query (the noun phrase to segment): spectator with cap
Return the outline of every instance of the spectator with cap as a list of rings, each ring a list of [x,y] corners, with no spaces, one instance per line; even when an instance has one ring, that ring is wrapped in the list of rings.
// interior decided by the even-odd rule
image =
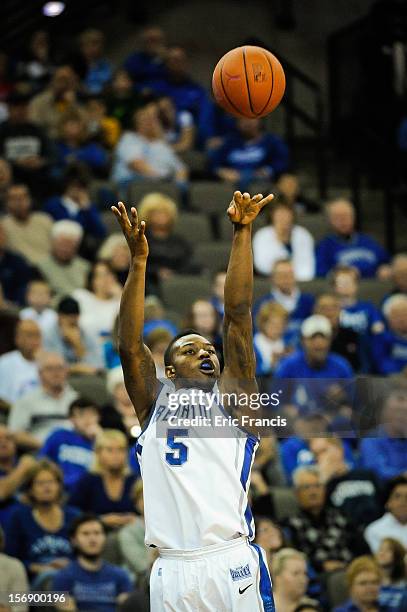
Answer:
[[[68,601],[56,605],[56,610],[75,610],[79,612],[101,611],[99,612],[116,612],[117,606],[125,601],[132,588],[131,581],[126,571],[115,565],[103,561],[103,553],[106,543],[106,533],[104,524],[96,514],[85,513],[76,518],[72,523],[69,529],[70,540],[75,558],[70,564],[59,571],[53,578],[52,587],[54,591],[69,593]]]
[[[133,180],[176,180],[181,186],[188,180],[188,169],[172,149],[165,141],[161,124],[159,118],[156,103],[150,103],[135,111],[133,117],[133,124],[131,129],[122,135],[116,147],[112,173],[112,179],[124,188]]]
[[[26,298],[27,307],[22,309],[20,312],[20,318],[23,320],[33,320],[38,324],[43,335],[46,332],[47,328],[55,323],[57,318],[57,315],[55,311],[51,306],[51,301],[52,297],[51,290],[47,282],[41,279],[30,281],[27,287]]]
[[[44,131],[37,125],[30,120],[28,110],[29,98],[28,94],[13,92],[8,99],[9,119],[0,125],[0,154],[12,164],[15,181],[29,184],[33,191],[43,193],[42,187],[47,175],[47,167],[51,160],[50,144]]]
[[[301,327],[302,347],[289,356],[282,359],[277,366],[274,375],[273,386],[278,385],[283,388],[284,403],[293,403],[298,406],[300,410],[321,410],[328,413],[334,409],[335,413],[338,409],[338,401],[349,401],[348,394],[342,381],[353,379],[353,371],[349,363],[342,357],[330,351],[332,336],[332,328],[327,318],[321,315],[312,315],[303,322]]]
[[[80,51],[83,59],[86,65],[86,74],[83,82],[87,91],[91,93],[100,93],[112,78],[112,67],[109,61],[104,56],[104,35],[102,31],[94,28],[89,28],[81,33],[79,39]]]
[[[286,143],[279,137],[270,133],[264,133],[261,120],[256,118],[240,118],[237,122],[237,130],[226,137],[223,144],[218,148],[211,152],[210,158],[213,174],[221,180],[234,185],[242,190],[246,190],[251,182],[258,180],[263,180],[275,181],[280,175],[288,170],[289,164],[289,152]],[[274,227],[275,237],[280,241],[275,248],[272,244],[267,245],[274,250],[274,259],[286,256],[287,250],[287,245],[291,243],[291,239],[296,241],[296,246],[305,240],[308,252],[311,240],[311,236],[307,233],[306,240],[303,232],[296,230],[294,235],[290,235],[293,223],[293,213],[283,219],[283,213],[279,214],[278,227]],[[260,265],[258,256],[256,267]],[[258,243],[262,244],[262,241],[258,239]],[[267,269],[270,273],[271,266]]]
[[[387,537],[392,537],[402,543],[404,547],[407,547],[407,476],[401,475],[388,482],[384,500],[385,513],[382,517],[368,525],[365,530],[365,538],[373,553],[377,553],[383,539]]]
[[[405,563],[406,549],[398,540],[389,537],[383,539],[375,555],[375,559],[380,568],[382,577],[379,597],[379,601],[382,605],[386,605],[394,612],[404,609],[401,607],[403,595],[407,590],[407,580]]]
[[[384,305],[383,310],[387,325],[387,330],[374,336],[372,344],[372,350],[375,367],[376,372],[385,376],[390,374],[403,373],[407,373],[407,295],[401,294],[397,294],[388,298]]]
[[[51,237],[52,219],[45,211],[32,211],[33,204],[31,194],[29,188],[23,184],[13,183],[8,189],[6,194],[5,205],[7,213],[3,220],[3,224],[6,234],[8,247],[13,251],[18,253],[34,265],[49,253],[51,242]]]
[[[335,608],[334,612],[357,612],[365,610],[371,612],[390,612],[391,609],[385,605],[380,604],[379,598],[381,575],[380,569],[373,557],[367,555],[363,555],[353,560],[346,570],[346,576],[347,584],[350,595],[350,599],[342,605]]]
[[[324,277],[334,268],[338,265],[344,265],[356,267],[359,271],[362,278],[370,278],[376,276],[381,279],[388,278],[390,274],[389,259],[388,253],[371,237],[355,230],[355,211],[351,202],[343,198],[338,198],[327,203],[326,210],[333,232],[319,242],[316,248],[316,276]]]
[[[10,302],[23,306],[26,287],[28,283],[34,275],[34,272],[27,261],[20,255],[8,248],[6,231],[4,226],[4,222],[0,219],[0,284],[2,287],[4,298]]]
[[[314,437],[309,440],[309,445],[320,471],[321,477],[326,487],[326,499],[331,506],[338,509],[346,515],[348,519],[358,525],[366,525],[379,517],[381,513],[381,505],[380,501],[381,489],[379,481],[374,472],[363,468],[353,467],[345,461],[345,451],[343,441],[336,437]]]
[[[0,398],[8,402],[13,403],[24,394],[37,387],[39,383],[38,365],[36,359],[41,348],[42,341],[40,328],[36,322],[28,320],[24,321],[19,321],[16,327],[15,338],[16,349],[0,356]]]
[[[129,55],[125,61],[124,67],[134,81],[139,87],[143,87],[144,82],[161,79],[165,75],[164,59],[166,52],[166,39],[165,34],[162,29],[156,26],[148,26],[141,31],[140,49]]]
[[[358,536],[354,526],[339,510],[325,504],[325,487],[322,481],[319,468],[315,466],[305,466],[297,469],[293,476],[294,488],[299,508],[298,512],[284,521],[285,526],[289,531],[289,539],[295,547],[306,555],[312,567],[317,573],[328,572],[344,568],[352,559],[358,551],[364,552],[367,548],[363,538]]]
[[[69,373],[86,374],[94,374],[103,367],[102,347],[96,335],[91,333],[87,329],[80,325],[80,308],[78,303],[73,297],[66,297],[61,299],[57,307],[57,312],[58,318],[56,324],[49,328],[44,336],[44,347],[49,351],[56,352],[63,356],[69,367]]]
[[[57,295],[62,296],[71,293],[77,288],[85,287],[87,275],[90,269],[90,263],[77,255],[82,241],[84,232],[80,224],[67,219],[54,223],[51,232],[51,250],[48,256],[38,263],[38,267],[43,276],[48,282],[52,289]]]
[[[57,464],[62,471],[64,478],[64,486],[67,491],[71,491],[82,475],[89,470],[93,459],[93,447],[96,436],[101,430],[99,423],[99,409],[92,401],[78,397],[71,402],[68,409],[69,426],[53,430],[45,440],[39,452],[39,457],[45,457]]]
[[[407,392],[404,387],[395,383],[391,387],[387,396],[383,401],[378,427],[363,437],[360,442],[360,462],[363,467],[374,471],[380,480],[385,481],[403,473],[407,474]]]
[[[14,433],[17,443],[22,446],[37,450],[41,447],[45,439],[54,428],[68,425],[68,411],[70,403],[77,397],[77,393],[67,382],[68,368],[61,354],[41,352],[37,360],[40,382],[39,388],[24,395],[14,403],[9,414],[8,423],[10,430]]]
[[[26,570],[23,564],[19,560],[4,553],[5,543],[5,533],[0,526],[0,591],[1,595],[0,604],[0,609],[4,612],[28,612],[29,608],[27,603],[14,603],[9,606],[10,598],[9,594],[16,593],[23,593],[25,594],[29,592],[29,585]]]
[[[372,335],[385,331],[382,317],[375,305],[371,302],[366,300],[359,300],[358,295],[360,280],[360,274],[358,269],[352,266],[340,265],[333,268],[331,279],[334,291],[340,301],[341,310],[340,317],[340,322],[341,326],[348,328],[370,340]]]
[[[45,90],[36,95],[30,102],[29,111],[30,119],[37,125],[41,126],[47,133],[50,138],[54,140],[57,136],[59,123],[61,118],[65,113],[72,112],[84,113],[84,109],[79,102],[78,97],[80,86],[79,78],[72,66],[66,64],[60,66],[56,69],[48,86]]]
[[[18,495],[36,461],[34,457],[28,454],[18,457],[16,441],[12,432],[4,425],[0,425],[0,525],[6,529],[10,514],[19,504]]]
[[[253,320],[255,321],[260,308],[265,302],[272,301],[281,305],[289,314],[287,330],[294,338],[299,335],[300,328],[303,321],[312,314],[314,303],[314,297],[310,294],[302,292],[296,283],[294,269],[291,260],[287,259],[281,259],[274,263],[271,274],[271,285],[270,292],[257,300],[254,305],[253,310]]]
[[[276,262],[280,260],[291,259],[294,270],[296,281],[307,281],[312,279],[315,274],[314,240],[309,231],[295,222],[295,210],[283,197],[279,197],[272,204],[269,212],[270,216],[270,224],[258,230],[255,234],[253,240],[253,253],[255,270],[262,275],[270,275]]]

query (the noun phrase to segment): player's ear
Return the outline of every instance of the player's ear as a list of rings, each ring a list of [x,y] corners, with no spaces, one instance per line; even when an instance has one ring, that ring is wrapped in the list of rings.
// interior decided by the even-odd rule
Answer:
[[[175,370],[174,366],[170,365],[171,366],[166,366],[165,371],[166,377],[170,379],[174,378],[175,376]]]

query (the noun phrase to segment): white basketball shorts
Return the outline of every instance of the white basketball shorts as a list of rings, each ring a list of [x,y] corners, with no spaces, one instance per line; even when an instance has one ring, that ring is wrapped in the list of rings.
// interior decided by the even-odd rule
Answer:
[[[271,581],[264,552],[258,545],[249,543],[247,538],[240,537],[229,542],[189,551],[179,551],[167,549],[160,549],[160,556],[153,565],[150,580],[151,612],[275,612]]]

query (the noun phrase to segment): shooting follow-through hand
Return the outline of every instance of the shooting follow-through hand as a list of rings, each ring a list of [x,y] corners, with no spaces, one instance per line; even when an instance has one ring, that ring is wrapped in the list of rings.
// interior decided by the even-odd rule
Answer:
[[[130,250],[132,258],[142,259],[146,259],[148,255],[148,243],[145,234],[145,229],[146,225],[143,220],[139,225],[137,211],[135,207],[131,207],[131,218],[130,220],[125,205],[121,202],[119,202],[117,206],[112,206],[111,209],[115,215],[120,225]]]
[[[252,223],[258,215],[261,210],[266,205],[274,198],[273,193],[263,199],[262,194],[258,194],[252,197],[247,193],[242,194],[239,190],[234,193],[233,199],[228,208],[227,213],[232,223],[236,223],[242,225],[246,225]]]

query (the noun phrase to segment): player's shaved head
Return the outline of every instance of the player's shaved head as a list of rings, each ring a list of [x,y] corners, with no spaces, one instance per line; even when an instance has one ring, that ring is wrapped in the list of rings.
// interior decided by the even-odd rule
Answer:
[[[164,364],[166,367],[172,365],[172,357],[173,349],[180,346],[182,343],[181,341],[188,336],[197,336],[200,338],[204,338],[194,329],[190,328],[185,330],[174,337],[169,344],[164,354]]]

